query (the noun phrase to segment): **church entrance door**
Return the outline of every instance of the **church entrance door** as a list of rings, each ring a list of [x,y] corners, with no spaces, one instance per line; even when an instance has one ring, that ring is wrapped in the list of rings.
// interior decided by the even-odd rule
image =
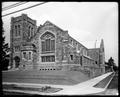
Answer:
[[[20,64],[20,59],[17,55],[15,58],[14,56],[15,64],[15,68],[18,68]]]

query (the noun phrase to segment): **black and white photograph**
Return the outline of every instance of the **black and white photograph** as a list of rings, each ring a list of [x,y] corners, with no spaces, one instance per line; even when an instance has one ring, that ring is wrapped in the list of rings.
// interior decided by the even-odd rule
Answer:
[[[15,2],[11,1],[7,2],[3,1],[1,5],[2,5],[1,13],[2,27],[1,33],[2,35],[2,52],[1,50],[2,58],[1,64],[2,80],[2,95],[46,95],[53,96],[64,95],[69,96],[74,95],[119,95],[118,88],[118,72],[119,74],[118,65],[118,16],[118,2],[60,2],[32,1],[17,1]]]

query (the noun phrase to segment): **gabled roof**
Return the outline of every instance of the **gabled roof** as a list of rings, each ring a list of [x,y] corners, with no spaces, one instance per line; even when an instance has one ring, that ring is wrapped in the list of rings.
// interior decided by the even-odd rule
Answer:
[[[69,35],[69,37],[73,39],[75,41],[81,45],[85,48],[88,49],[87,47],[86,47],[82,44]]]
[[[57,26],[53,23],[47,20],[43,25],[38,26],[37,30],[34,36],[31,40],[34,39],[34,38],[37,34],[40,29],[44,26],[47,25],[51,25],[57,28],[63,32],[67,32],[66,31]],[[81,45],[85,48],[89,50],[99,50],[101,48],[93,48],[89,49],[79,42],[72,37],[68,34],[68,36]]]
[[[91,48],[87,50],[91,51],[90,50],[92,51],[99,50],[101,49],[99,48]]]
[[[63,32],[67,32],[65,31],[51,22],[47,20],[42,26],[41,23],[39,27],[38,25],[35,35],[29,40],[32,41],[37,34],[40,29],[44,26],[47,25],[51,25],[57,28]]]
[[[64,30],[57,26],[53,23],[47,20],[43,25],[52,25],[59,29],[59,30],[64,31]]]

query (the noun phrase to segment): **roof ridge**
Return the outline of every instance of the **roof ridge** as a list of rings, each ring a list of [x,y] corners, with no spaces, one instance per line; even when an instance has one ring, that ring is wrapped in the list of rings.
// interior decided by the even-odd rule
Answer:
[[[53,23],[51,21],[47,20],[43,25],[46,25],[44,24],[49,23],[56,27],[64,32],[66,30],[64,30]]]

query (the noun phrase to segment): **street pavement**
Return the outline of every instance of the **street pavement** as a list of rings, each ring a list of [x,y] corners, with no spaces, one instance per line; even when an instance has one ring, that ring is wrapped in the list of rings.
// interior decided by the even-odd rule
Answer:
[[[49,86],[57,88],[61,88],[64,89],[54,93],[45,93],[37,91],[29,91],[13,90],[14,91],[19,92],[23,93],[21,92],[32,94],[47,95],[87,95],[99,93],[104,92],[107,88],[108,85],[112,79],[112,76],[111,79],[108,83],[105,88],[100,88],[92,87],[95,85],[100,82],[100,81],[104,79],[108,76],[112,74],[113,74],[113,72],[109,72],[109,73],[104,74],[100,76],[89,80],[78,84],[76,85],[69,86],[67,85],[61,85],[45,84],[39,84],[23,83],[16,83],[8,82],[10,83],[4,82],[2,83],[5,84],[15,84],[21,87],[30,87],[34,88],[33,87],[35,88],[43,86]],[[11,91],[10,89],[9,91]]]

